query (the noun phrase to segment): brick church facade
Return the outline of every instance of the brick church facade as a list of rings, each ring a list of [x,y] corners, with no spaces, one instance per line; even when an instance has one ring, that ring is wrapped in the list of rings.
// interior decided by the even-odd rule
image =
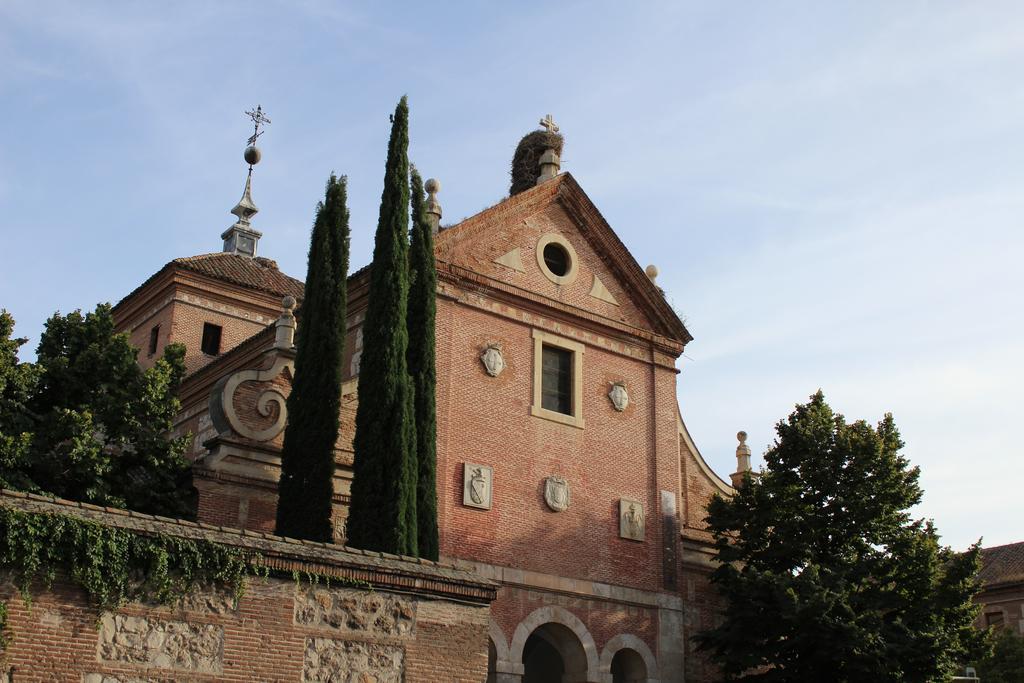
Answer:
[[[439,527],[442,557],[501,585],[490,608],[488,681],[672,682],[709,680],[713,673],[691,646],[689,636],[712,621],[716,601],[706,582],[712,547],[702,522],[709,497],[733,490],[707,466],[686,430],[676,399],[677,362],[691,336],[651,277],[642,270],[571,174],[554,172],[533,187],[437,233],[437,454]],[[172,260],[114,307],[117,328],[129,332],[144,365],[151,364],[169,342],[185,343],[189,373],[182,387],[176,434],[190,434],[199,522],[263,532],[273,532],[285,408],[294,362],[291,298],[301,307],[303,283],[282,273],[271,259],[256,255],[257,233],[247,224],[252,211],[225,233],[225,251]],[[345,368],[335,483],[336,540],[343,544],[352,472],[352,442],[368,280],[366,267],[350,275]]]

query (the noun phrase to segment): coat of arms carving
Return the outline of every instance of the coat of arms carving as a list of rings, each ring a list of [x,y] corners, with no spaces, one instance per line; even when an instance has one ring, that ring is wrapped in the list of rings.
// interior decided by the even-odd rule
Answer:
[[[492,501],[492,490],[493,470],[490,466],[471,463],[466,462],[464,466],[464,489],[463,504],[470,507],[475,507],[483,509],[490,509]]]
[[[545,483],[544,496],[546,504],[554,511],[559,512],[564,511],[569,507],[570,501],[570,491],[568,483],[565,479],[557,476],[550,476],[545,479]]]
[[[505,364],[500,345],[496,344],[489,344],[484,350],[480,358],[488,375],[496,378],[503,371]]]
[[[619,507],[620,521],[620,537],[633,540],[643,541],[645,534],[645,518],[643,505],[640,501],[629,498],[621,498]]]
[[[613,382],[608,395],[615,409],[620,412],[624,411],[628,407],[629,401],[629,396],[624,382]]]

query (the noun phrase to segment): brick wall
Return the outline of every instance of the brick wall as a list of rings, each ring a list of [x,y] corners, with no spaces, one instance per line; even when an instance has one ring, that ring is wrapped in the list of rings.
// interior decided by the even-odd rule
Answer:
[[[49,590],[36,587],[29,607],[7,581],[0,588],[0,596],[9,606],[8,632],[12,639],[3,654],[1,671],[17,681],[83,681],[89,683],[113,681],[258,681],[341,680],[338,676],[357,676],[380,683],[420,682],[429,683],[478,683],[486,678],[489,602],[494,596],[493,584],[451,567],[346,550],[321,544],[287,542],[268,536],[246,536],[221,529],[158,520],[151,517],[21,495],[1,494],[0,504],[30,511],[72,515],[150,533],[203,537],[258,550],[274,566],[369,580],[374,589],[298,584],[291,578],[250,578],[245,594],[236,604],[229,595],[208,588],[188,596],[173,606],[132,604],[112,614],[100,614],[88,605],[85,594],[60,577]]]

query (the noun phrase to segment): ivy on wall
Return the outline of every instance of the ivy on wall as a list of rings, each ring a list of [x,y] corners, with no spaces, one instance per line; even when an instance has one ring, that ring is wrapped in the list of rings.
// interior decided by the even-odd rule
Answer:
[[[28,512],[0,507],[0,573],[12,581],[24,600],[30,603],[32,587],[49,588],[59,575],[85,591],[90,604],[102,611],[109,611],[133,601],[171,604],[199,586],[210,586],[231,591],[236,600],[244,593],[246,574],[263,572],[259,555],[210,541],[181,538],[158,534],[150,535],[65,515]],[[7,614],[6,605],[0,604],[0,633],[4,629]]]
[[[49,589],[57,578],[67,580],[85,592],[90,604],[100,612],[111,611],[131,602],[171,605],[197,588],[229,591],[236,601],[244,594],[247,577],[289,576],[298,584],[346,587],[373,590],[371,583],[362,580],[296,570],[288,572],[269,569],[264,563],[262,555],[212,541],[138,532],[62,514],[27,512],[0,506],[0,577],[13,583],[24,601],[30,605],[33,588]],[[0,650],[6,646],[9,635],[6,628],[8,610],[5,602],[0,601]]]

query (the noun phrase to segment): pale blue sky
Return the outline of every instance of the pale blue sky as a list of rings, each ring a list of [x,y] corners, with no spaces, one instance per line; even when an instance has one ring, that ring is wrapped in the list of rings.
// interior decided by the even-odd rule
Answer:
[[[550,111],[567,137],[562,169],[572,172],[640,262],[658,264],[661,284],[695,337],[681,362],[679,395],[684,417],[705,457],[723,477],[735,469],[735,431],[745,428],[758,455],[772,442],[774,423],[821,386],[833,406],[852,419],[894,413],[927,494],[918,514],[934,518],[947,542],[960,549],[982,535],[987,546],[1024,540],[1024,482],[1021,455],[1024,217],[1024,6],[1017,2],[729,2],[605,3],[61,2],[0,0],[0,305],[10,310],[33,347],[47,315],[118,299],[173,257],[216,251],[245,178],[241,152],[250,130],[242,112],[260,102],[272,118],[254,180],[262,254],[275,258],[286,272],[302,278],[312,213],[330,170],[350,175],[354,266],[368,262],[379,200],[390,111],[403,92],[411,98],[411,156],[426,175],[440,178],[446,224],[471,215],[505,196],[510,156],[518,139]]]

